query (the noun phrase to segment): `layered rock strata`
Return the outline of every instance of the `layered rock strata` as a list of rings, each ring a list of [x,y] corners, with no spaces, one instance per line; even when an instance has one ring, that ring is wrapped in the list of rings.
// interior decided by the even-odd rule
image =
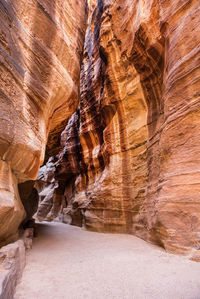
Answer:
[[[0,41],[0,179],[0,246],[16,239],[18,226],[23,220],[27,222],[35,211],[39,192],[40,204],[37,215],[40,220],[44,219],[51,220],[59,215],[62,221],[85,227],[89,230],[132,233],[146,240],[160,245],[169,251],[186,254],[192,250],[194,260],[199,258],[200,239],[199,172],[200,167],[199,154],[200,69],[199,64],[199,4],[197,0],[153,0],[143,1],[121,0],[115,1],[107,0],[89,1],[88,26],[85,34],[87,5],[85,0],[80,1],[0,0],[0,16],[1,20]],[[44,159],[48,164],[41,169],[37,183],[37,192],[33,185],[39,168]],[[21,198],[26,210],[26,220]],[[83,57],[81,51],[85,40]]]
[[[88,229],[106,232],[128,232],[160,245],[169,251],[186,254],[192,249],[198,251],[200,243],[199,167],[199,125],[200,97],[199,82],[200,75],[199,60],[199,17],[200,13],[198,1],[142,1],[120,0],[114,2],[110,0],[99,0],[95,10],[91,13],[85,39],[84,53],[81,70],[80,95],[79,108],[70,118],[61,136],[61,152],[56,158],[54,178],[65,187],[64,195],[66,208],[60,207],[65,216],[69,215],[77,223],[77,218]]]
[[[137,73],[129,61],[116,60],[114,48],[107,50],[103,43],[103,34],[102,29],[106,20],[103,15],[104,11],[103,3],[99,1],[98,5],[91,17],[86,35],[83,60],[81,72],[81,94],[79,108],[70,119],[61,137],[61,143],[64,147],[57,163],[56,179],[60,181],[64,180],[69,187],[65,189],[65,196],[68,202],[68,208],[70,204],[73,210],[81,208],[87,228],[102,231],[131,232],[132,220],[132,209],[137,209],[140,202],[144,201],[147,163],[145,159],[146,153],[147,130],[146,121],[147,109]],[[118,88],[113,69],[118,68],[121,78]],[[137,198],[132,208],[132,195]],[[115,47],[119,47],[119,40],[115,41]],[[139,88],[134,80],[137,76]],[[134,194],[130,193],[134,188]],[[115,83],[117,88],[113,88]]]
[[[74,112],[78,105],[80,70],[80,62],[83,48],[87,9],[86,0],[77,1],[73,0],[66,1],[22,0],[0,0],[0,17],[1,21],[0,38],[0,156],[0,245],[16,239],[18,226],[26,216],[18,192],[18,184],[29,180],[33,180],[37,177],[38,169],[43,162],[48,135],[47,156],[59,152],[59,134],[64,128],[70,115]]]

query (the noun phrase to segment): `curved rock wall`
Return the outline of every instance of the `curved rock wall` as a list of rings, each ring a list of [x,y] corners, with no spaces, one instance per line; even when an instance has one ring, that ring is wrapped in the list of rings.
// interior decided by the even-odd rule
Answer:
[[[81,93],[79,109],[72,117],[61,137],[64,148],[59,158],[56,174],[58,180],[66,179],[67,172],[70,181],[73,173],[72,180],[74,195],[68,193],[71,189],[65,191],[65,197],[69,200],[68,209],[71,203],[73,209],[78,206],[83,211],[86,228],[102,231],[132,232],[132,225],[138,225],[138,214],[145,196],[147,175],[146,147],[148,131],[146,122],[147,114],[147,108],[139,78],[134,66],[124,52],[121,60],[121,40],[114,33],[111,24],[111,16],[100,0],[97,7],[91,17],[86,35],[83,61],[81,71]]]
[[[47,142],[45,161],[51,157],[47,164],[41,171],[37,185],[41,203],[38,213],[38,218],[51,220],[58,216],[62,221],[85,227],[92,230],[131,233],[151,242],[161,245],[169,251],[187,254],[193,249],[194,258],[200,247],[199,164],[199,80],[200,76],[199,59],[199,18],[200,12],[198,0],[150,0],[146,1],[118,0],[90,0],[86,34],[85,29],[87,9],[86,1],[34,1],[10,1],[0,0],[0,11],[2,22],[0,37],[1,68],[0,81],[1,91],[0,132],[0,181],[1,185],[0,206],[1,239],[11,239],[24,215],[16,184],[35,179],[40,164],[44,157],[45,147]],[[81,56],[84,38],[84,52]],[[8,221],[3,220],[10,215]]]
[[[91,13],[86,34],[83,59],[81,68],[80,99],[78,110],[73,114],[61,136],[61,152],[57,157],[55,177],[65,189],[61,210],[63,221],[71,221],[76,224],[79,219],[86,228],[99,231],[124,232],[132,233],[144,239],[160,245],[169,251],[188,254],[192,247],[194,251],[199,249],[200,235],[200,209],[198,197],[200,185],[199,180],[199,116],[199,80],[200,76],[199,59],[199,1],[172,1],[158,0],[140,1],[120,0],[114,2],[110,0],[99,0],[96,9]]]
[[[77,107],[79,94],[80,64],[84,40],[87,8],[85,0],[79,1],[73,0],[65,1],[59,0],[55,1],[33,0],[0,0],[0,17],[1,21],[0,38],[0,157],[0,234],[1,244],[16,237],[17,228],[24,217],[24,211],[18,195],[17,184],[27,180],[32,180],[37,177],[38,169],[43,161],[48,134],[49,138],[46,156],[59,152],[59,134],[64,128],[69,117]]]

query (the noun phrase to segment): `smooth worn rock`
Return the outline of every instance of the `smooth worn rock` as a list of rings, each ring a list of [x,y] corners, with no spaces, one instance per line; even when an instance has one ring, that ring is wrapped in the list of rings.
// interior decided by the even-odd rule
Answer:
[[[55,164],[55,180],[65,185],[64,197],[67,207],[63,209],[63,218],[66,223],[74,220],[79,215],[81,223],[89,230],[132,233],[144,239],[157,244],[172,252],[188,254],[199,247],[200,240],[199,171],[199,121],[200,96],[199,83],[200,74],[199,61],[199,1],[123,1],[99,0],[95,9],[92,0],[85,39],[84,52],[81,69],[80,92],[80,101],[78,109],[71,117],[61,135],[61,150]]]
[[[186,254],[192,259],[198,260],[198,250],[200,243],[200,215],[199,194],[200,188],[199,171],[200,167],[199,154],[200,97],[199,82],[200,75],[199,58],[199,0],[177,0],[173,1],[161,0],[134,1],[130,0],[90,0],[86,6],[86,1],[38,1],[32,0],[8,1],[0,0],[0,14],[2,18],[0,52],[2,56],[0,77],[1,95],[0,130],[1,182],[0,203],[0,224],[2,221],[1,239],[7,241],[17,236],[17,228],[24,216],[17,189],[17,184],[35,179],[46,149],[45,161],[49,161],[39,174],[37,184],[40,200],[37,216],[39,220],[52,220],[56,218],[68,223],[84,226],[88,229],[103,232],[131,233],[163,247],[170,252]]]
[[[0,18],[1,22],[0,37],[0,185],[0,245],[16,238],[16,230],[25,217],[23,208],[20,202],[17,190],[17,184],[26,181],[35,180],[37,176],[39,167],[44,161],[45,149],[48,137],[48,144],[46,152],[46,156],[59,151],[59,134],[64,128],[69,117],[74,112],[78,105],[80,70],[80,61],[82,53],[87,12],[85,0],[78,1],[74,0],[65,1],[23,0],[0,0]]]
[[[17,179],[11,169],[10,165],[4,161],[0,161],[0,246],[2,246],[9,242],[13,240],[18,238],[18,227],[19,225],[25,217],[25,211],[22,203],[20,198],[17,186]]]

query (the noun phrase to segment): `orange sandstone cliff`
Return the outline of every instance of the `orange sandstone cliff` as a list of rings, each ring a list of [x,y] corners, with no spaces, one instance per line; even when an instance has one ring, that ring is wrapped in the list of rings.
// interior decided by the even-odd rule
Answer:
[[[199,1],[176,0],[172,1],[162,0],[135,1],[129,0],[106,0],[90,1],[86,33],[84,33],[85,9],[85,1],[72,1],[57,4],[56,14],[52,16],[53,8],[49,5],[45,10],[43,3],[38,9],[37,18],[41,18],[41,24],[47,22],[49,14],[57,25],[50,34],[50,22],[47,26],[48,30],[36,29],[38,25],[31,25],[23,4],[21,9],[12,11],[24,24],[17,34],[21,34],[17,58],[13,57],[13,64],[22,55],[22,64],[24,71],[23,84],[17,98],[15,85],[6,80],[6,84],[13,87],[11,103],[19,97],[23,99],[15,108],[13,113],[26,113],[24,124],[21,120],[18,132],[23,132],[24,136],[20,135],[20,143],[28,135],[30,147],[23,143],[22,153],[19,146],[13,149],[15,154],[2,154],[3,166],[6,160],[12,161],[8,165],[19,181],[34,179],[40,163],[35,157],[43,156],[48,133],[50,132],[48,140],[45,161],[50,160],[40,170],[37,186],[40,197],[40,202],[37,214],[39,220],[47,219],[52,220],[59,215],[59,220],[101,232],[111,232],[130,233],[163,247],[168,251],[183,254],[193,254],[192,258],[197,259],[200,246],[200,203],[199,199],[200,181],[199,141],[200,105],[200,47]],[[27,97],[39,109],[33,118],[28,118],[26,101]],[[33,49],[30,55],[30,46],[24,45],[22,36],[29,33],[30,27]],[[11,139],[6,136],[3,140],[15,140],[19,134],[10,129],[13,135]],[[46,62],[49,68],[45,71],[45,50],[51,57]],[[3,120],[3,124],[11,126],[12,122]],[[39,117],[40,125],[36,118],[41,114],[45,117]],[[83,55],[80,55],[84,39]],[[16,154],[23,159],[15,158]],[[8,90],[4,86],[3,93]],[[25,34],[22,27],[26,26]]]
[[[48,134],[50,141],[54,140],[54,152],[59,144],[57,134],[63,130],[69,117],[77,107],[79,95],[80,61],[82,54],[86,20],[86,0],[78,1],[71,0],[67,1],[21,0],[0,0],[0,7],[0,124],[0,244],[16,239],[18,227],[25,215],[18,191],[18,183],[36,179],[39,167],[44,159],[45,150]],[[52,153],[51,141],[47,147]]]
[[[200,238],[200,212],[199,197],[200,179],[198,114],[200,110],[199,86],[199,1],[114,1],[99,1],[89,20],[85,38],[84,52],[81,69],[80,90],[80,100],[78,109],[71,117],[61,136],[62,151],[55,158],[55,178],[58,183],[62,199],[52,201],[52,217],[57,215],[53,206],[57,203],[56,212],[60,204],[63,221],[79,225],[102,232],[122,232],[131,233],[151,242],[161,245],[168,251],[187,254],[191,249],[198,250]],[[43,209],[41,204],[38,214],[42,217]]]

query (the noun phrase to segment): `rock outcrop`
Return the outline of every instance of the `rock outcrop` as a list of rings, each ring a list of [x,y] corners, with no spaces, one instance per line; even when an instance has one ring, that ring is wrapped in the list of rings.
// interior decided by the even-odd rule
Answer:
[[[168,251],[186,254],[192,249],[198,251],[200,243],[200,216],[199,193],[200,184],[199,175],[200,164],[199,159],[199,123],[200,99],[199,80],[200,76],[199,59],[199,17],[200,13],[198,1],[140,1],[120,0],[114,2],[110,0],[99,0],[95,10],[91,12],[85,39],[84,53],[81,70],[80,101],[78,109],[71,117],[61,135],[61,152],[56,156],[55,171],[55,180],[65,187],[64,195],[66,208],[60,210],[73,221],[77,222],[78,217],[85,227],[92,230],[107,232],[125,232],[134,234],[144,239],[162,246]]]
[[[86,1],[22,1],[10,1],[0,0],[0,14],[2,21],[0,40],[1,68],[0,82],[1,90],[0,133],[0,239],[7,242],[16,236],[16,229],[22,221],[24,214],[17,186],[26,181],[25,187],[35,179],[46,149],[45,160],[49,162],[41,169],[37,183],[40,200],[37,218],[51,220],[59,217],[62,221],[81,226],[94,231],[129,233],[159,245],[171,252],[186,254],[193,253],[193,259],[199,260],[200,236],[200,216],[199,193],[200,186],[199,137],[200,110],[199,23],[200,8],[198,0],[149,0],[145,1],[119,0],[90,0],[86,33],[85,33],[87,9]],[[35,202],[37,196],[35,188],[27,197]],[[31,214],[35,211],[27,207]]]
[[[21,240],[16,241],[16,242],[3,247],[0,250],[0,299],[10,299],[14,297],[14,293],[16,285],[19,281],[21,277],[23,270],[25,266],[25,249],[24,242]]]
[[[55,159],[51,158],[50,158],[46,164],[41,168],[40,169],[36,184],[36,187],[39,193],[39,206],[37,212],[37,219],[40,221],[47,220],[45,221],[50,221],[55,219],[58,215],[64,199],[63,192],[64,194],[64,188],[62,188],[62,184],[56,181],[54,176],[55,170]]]
[[[18,226],[24,218],[25,214],[18,192],[18,183],[36,179],[39,167],[44,159],[46,143],[48,138],[46,157],[59,152],[59,134],[65,127],[68,119],[77,107],[79,95],[80,64],[84,40],[87,9],[87,5],[85,0],[78,1],[74,0],[65,1],[23,0],[0,0],[0,17],[1,21],[0,38],[0,156],[0,245],[16,239]]]

